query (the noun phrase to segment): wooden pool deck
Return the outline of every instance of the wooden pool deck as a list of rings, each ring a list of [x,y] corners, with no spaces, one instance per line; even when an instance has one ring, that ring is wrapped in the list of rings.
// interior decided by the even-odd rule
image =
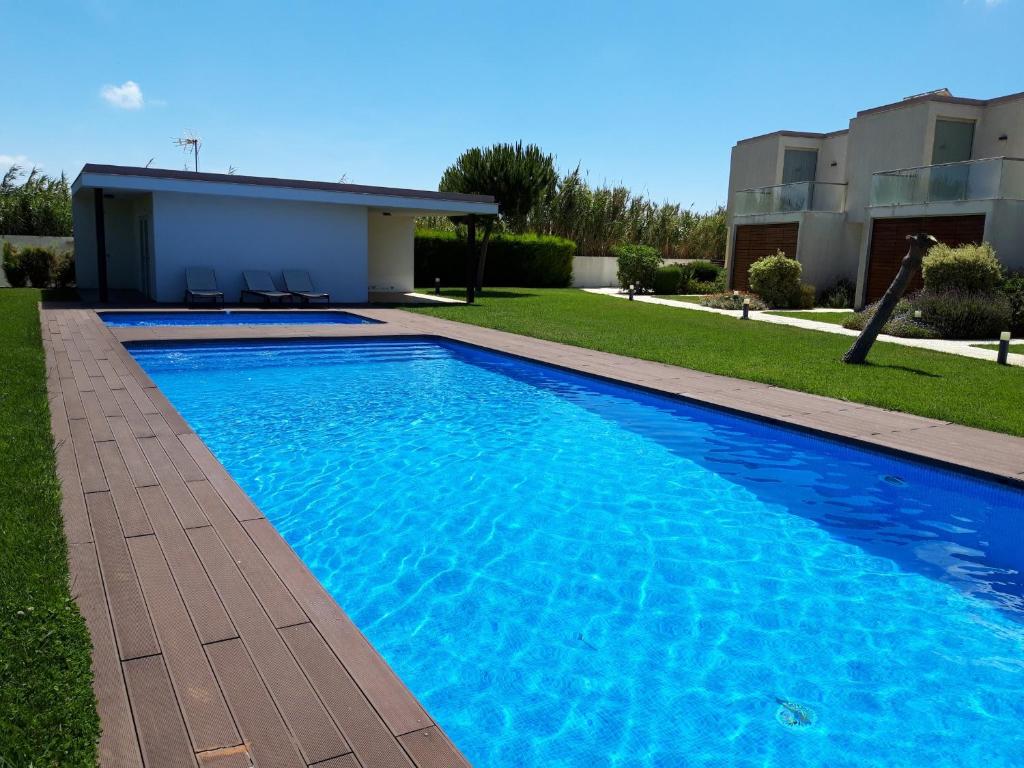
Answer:
[[[74,595],[92,633],[95,686],[103,728],[99,751],[103,766],[316,766],[320,768],[467,766],[466,760],[133,359],[122,341],[430,336],[456,340],[954,466],[1024,484],[1024,439],[749,382],[548,342],[391,309],[352,310],[384,322],[376,325],[107,328],[92,310],[57,306],[40,309]]]

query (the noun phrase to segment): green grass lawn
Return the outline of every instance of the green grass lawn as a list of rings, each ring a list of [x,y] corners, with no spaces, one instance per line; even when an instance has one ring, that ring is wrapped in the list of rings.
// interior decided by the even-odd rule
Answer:
[[[839,361],[851,342],[850,337],[766,323],[744,321],[721,315],[622,300],[571,289],[497,289],[485,292],[476,304],[408,308],[412,311],[526,335],[746,379],[1018,435],[1024,436],[1024,410],[1019,406],[1024,385],[1024,369],[898,345],[876,343],[865,366],[848,366]],[[445,295],[462,298],[462,291],[446,290]]]
[[[853,313],[840,311],[832,312],[784,311],[768,311],[769,314],[803,319],[840,325]]]
[[[0,570],[0,766],[95,766],[99,724],[93,692],[90,659],[91,646],[88,630],[70,594],[66,545],[62,525],[59,484],[56,474],[37,307],[40,292],[29,289],[0,289]]]
[[[1024,354],[1024,344],[1018,343],[1011,343],[1009,346],[1009,353]],[[983,349],[994,350],[998,351],[999,347],[999,343],[995,343],[991,344],[987,344],[973,345]]]

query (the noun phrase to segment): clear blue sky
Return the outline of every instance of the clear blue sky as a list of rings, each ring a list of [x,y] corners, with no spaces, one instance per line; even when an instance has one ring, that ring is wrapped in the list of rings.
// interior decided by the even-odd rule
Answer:
[[[466,147],[523,138],[555,154],[562,170],[581,163],[592,181],[620,182],[654,197],[706,209],[725,199],[730,147],[740,138],[780,129],[823,131],[843,128],[855,111],[944,86],[958,95],[985,98],[1024,90],[1024,0],[927,0],[688,3],[578,2],[414,2],[158,3],[99,0],[78,3],[0,0],[0,96],[0,166],[15,159],[74,176],[86,161],[181,168],[185,158],[170,140],[189,128],[203,138],[200,169],[328,180],[433,188],[447,165]]]

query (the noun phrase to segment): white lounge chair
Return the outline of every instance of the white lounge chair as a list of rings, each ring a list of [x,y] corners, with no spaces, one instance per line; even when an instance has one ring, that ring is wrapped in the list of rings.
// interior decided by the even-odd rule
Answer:
[[[243,271],[243,277],[246,287],[241,291],[240,302],[244,303],[246,295],[258,296],[263,299],[264,303],[269,304],[274,298],[281,302],[288,298],[289,302],[294,298],[290,292],[278,290],[269,272],[265,271]]]
[[[204,299],[224,304],[224,293],[217,288],[215,273],[213,269],[204,267],[188,267],[186,271],[186,288],[184,296],[184,301],[187,306],[194,304],[197,299]]]
[[[314,288],[308,272],[301,270],[282,270],[286,290],[294,296],[300,298],[306,305],[314,300],[325,300],[329,305],[330,301],[329,293],[317,291]]]

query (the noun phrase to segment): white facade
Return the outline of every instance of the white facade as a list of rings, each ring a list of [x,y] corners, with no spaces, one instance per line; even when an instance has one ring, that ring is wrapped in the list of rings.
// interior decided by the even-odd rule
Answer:
[[[824,134],[783,131],[738,142],[732,150],[727,211],[729,231],[726,266],[731,276],[738,226],[792,222],[800,224],[796,257],[804,266],[804,279],[824,291],[840,277],[857,281],[858,305],[866,299],[874,220],[883,219],[985,214],[984,236],[1009,268],[1024,269],[1024,221],[1020,217],[1024,191],[1024,139],[1024,93],[990,100],[955,98],[943,90],[858,113],[845,130]],[[969,138],[954,161],[935,163],[946,146],[935,137],[939,123],[962,125]],[[783,177],[787,151],[813,150],[818,153],[813,173],[797,183]]]
[[[366,303],[370,292],[405,292],[413,289],[414,222],[417,215],[497,213],[491,198],[345,185],[87,165],[72,187],[78,289],[85,300],[96,300],[102,293],[98,253],[96,201],[102,199],[107,294],[166,303],[183,301],[186,267],[212,267],[228,302],[240,300],[243,270],[268,270],[281,288],[282,269],[307,270],[317,290],[329,292],[333,302]]]

